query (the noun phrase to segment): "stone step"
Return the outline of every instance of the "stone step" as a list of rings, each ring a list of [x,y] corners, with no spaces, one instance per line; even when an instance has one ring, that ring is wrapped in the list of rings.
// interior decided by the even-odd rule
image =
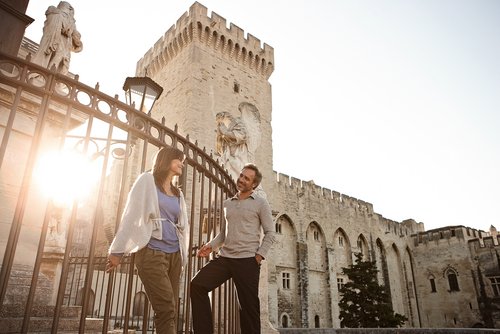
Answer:
[[[13,318],[24,317],[24,311],[25,305],[15,304],[5,304],[1,309],[0,314],[0,318]],[[44,305],[34,305],[31,312],[31,317],[48,318],[53,318],[54,306]],[[81,306],[62,306],[60,313],[60,318],[79,318],[81,313]]]
[[[31,317],[28,333],[50,333],[52,326],[52,318],[47,318]],[[0,333],[21,333],[23,318],[0,318]],[[58,333],[69,332],[78,332],[79,326],[79,318],[74,318],[70,319],[66,318],[59,319],[58,329]],[[103,319],[91,318],[87,318],[85,324],[85,333],[99,333],[102,331]]]

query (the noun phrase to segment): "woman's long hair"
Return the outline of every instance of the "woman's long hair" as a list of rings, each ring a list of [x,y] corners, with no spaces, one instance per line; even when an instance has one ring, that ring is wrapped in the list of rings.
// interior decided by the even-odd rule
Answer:
[[[174,159],[178,159],[183,161],[184,157],[184,153],[178,149],[170,146],[165,146],[160,149],[156,154],[153,161],[152,174],[153,172],[154,180],[156,185],[160,190],[160,191],[164,192],[163,186],[164,182],[167,177],[170,170],[171,163]],[[179,187],[171,183],[172,190],[176,196],[180,196],[180,191]]]

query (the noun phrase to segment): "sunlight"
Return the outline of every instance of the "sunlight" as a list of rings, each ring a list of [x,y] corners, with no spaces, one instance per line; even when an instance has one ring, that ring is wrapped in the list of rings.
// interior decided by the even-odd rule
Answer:
[[[74,200],[83,200],[87,198],[96,182],[99,176],[100,170],[97,161],[91,161],[84,155],[69,151],[61,152],[49,152],[41,157],[35,169],[34,175],[35,180],[43,194],[49,197],[55,202],[60,204],[69,206]]]

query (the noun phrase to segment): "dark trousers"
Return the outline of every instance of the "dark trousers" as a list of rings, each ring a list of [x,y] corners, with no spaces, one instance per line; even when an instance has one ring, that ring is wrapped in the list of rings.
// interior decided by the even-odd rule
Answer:
[[[176,323],[177,319],[177,303],[179,295],[179,284],[181,272],[181,257],[179,252],[168,254],[158,250],[154,250],[146,247],[136,253],[135,261],[138,272],[149,300],[155,313],[154,319],[156,327],[156,333],[161,334],[173,334],[177,333]]]
[[[260,306],[258,294],[260,266],[254,257],[238,259],[220,257],[211,261],[202,268],[193,278],[190,285],[194,334],[213,334],[213,325],[210,301],[208,293],[221,285],[230,278],[232,278],[236,288],[240,305],[240,322],[242,334],[260,334],[261,329],[260,324]]]

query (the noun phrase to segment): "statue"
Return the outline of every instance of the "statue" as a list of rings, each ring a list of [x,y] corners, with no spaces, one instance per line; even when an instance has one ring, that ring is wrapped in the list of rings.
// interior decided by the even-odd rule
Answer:
[[[241,116],[235,117],[227,112],[219,112],[216,116],[217,129],[216,130],[217,135],[216,142],[216,153],[220,156],[225,167],[234,180],[237,180],[244,165],[250,162],[254,162],[254,153],[260,144],[262,132],[261,131],[261,125],[260,114],[257,108],[252,104],[245,102],[241,102],[238,107]],[[257,190],[264,198],[265,196],[260,185]]]
[[[83,47],[80,34],[76,28],[74,16],[74,9],[67,1],[60,1],[57,7],[51,6],[45,11],[46,19],[44,23],[43,33],[38,50],[32,61],[37,64],[49,69],[54,65],[58,73],[65,74],[69,73],[69,65],[71,52],[80,52]]]

